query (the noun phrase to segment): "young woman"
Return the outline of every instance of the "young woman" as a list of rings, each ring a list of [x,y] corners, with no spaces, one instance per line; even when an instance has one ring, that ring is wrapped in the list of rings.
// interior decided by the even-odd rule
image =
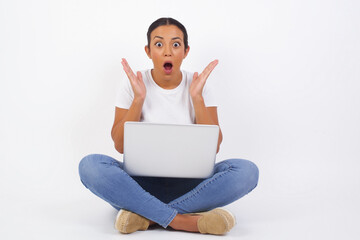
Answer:
[[[228,159],[216,164],[213,176],[207,179],[194,179],[139,177],[130,177],[123,169],[123,163],[108,156],[97,154],[85,156],[80,162],[79,171],[82,183],[92,192],[109,203],[119,211],[115,221],[115,228],[122,233],[129,233],[139,230],[146,230],[150,225],[158,224],[165,228],[169,226],[176,230],[214,234],[225,234],[235,225],[235,218],[229,211],[217,207],[224,206],[242,197],[254,189],[258,182],[258,169],[256,165],[248,160],[238,159]],[[181,69],[181,64],[189,52],[188,39],[185,27],[179,22],[171,18],[160,18],[150,25],[147,35],[148,44],[145,48],[146,55],[153,61],[153,69],[135,73],[131,69],[127,61],[123,59],[122,64],[128,78],[119,89],[115,111],[115,118],[111,134],[117,151],[123,154],[123,140],[124,122],[129,121],[139,121],[169,123],[198,124],[209,124],[218,125],[217,106],[212,94],[205,86],[207,78],[218,63],[217,59],[210,63],[201,74],[187,72]],[[218,152],[222,139],[222,135],[220,129],[218,141]]]

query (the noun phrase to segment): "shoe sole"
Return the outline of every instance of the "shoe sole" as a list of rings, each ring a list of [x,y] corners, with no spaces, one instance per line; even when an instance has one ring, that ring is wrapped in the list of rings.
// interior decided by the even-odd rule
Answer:
[[[235,214],[234,216],[231,212],[224,208],[217,208],[220,209],[226,212],[230,215],[231,215],[231,216],[234,220],[235,225],[237,223],[236,220]]]
[[[126,224],[126,223],[124,224],[120,223],[120,217],[123,213],[125,214],[129,214],[131,213],[125,210],[121,209],[118,213],[116,217],[116,220],[114,225],[115,229],[119,230],[121,232],[124,230],[122,229]]]
[[[231,212],[224,208],[220,207],[218,208],[216,208],[212,210],[209,211],[212,211],[218,209],[219,209],[225,212],[231,216],[231,217],[234,221],[234,225],[237,224],[236,218]],[[198,214],[207,213],[205,212],[199,212],[197,213],[188,213],[184,215],[187,215]]]
[[[228,228],[228,232],[229,231],[235,226],[237,222],[236,221],[236,217],[229,211],[224,208],[217,208],[213,210],[217,210],[216,209],[224,211],[225,213],[219,215],[222,215],[227,223]],[[233,221],[232,222],[229,218],[228,220],[228,216],[226,216],[226,214],[230,215],[230,216]]]

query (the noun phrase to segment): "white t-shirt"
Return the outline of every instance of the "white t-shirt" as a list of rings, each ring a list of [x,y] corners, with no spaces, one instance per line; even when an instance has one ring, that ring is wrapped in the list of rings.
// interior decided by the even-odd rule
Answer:
[[[146,97],[144,102],[140,121],[143,122],[166,123],[181,124],[195,124],[195,113],[189,91],[190,84],[193,78],[193,73],[182,70],[182,81],[175,89],[165,89],[160,87],[153,79],[151,73],[151,69],[149,69],[141,72],[146,89]],[[116,102],[115,104],[117,108],[129,109],[133,101],[134,95],[129,79],[125,78],[120,81],[120,85],[117,91]],[[206,107],[214,106],[218,106],[211,89],[205,84],[203,91],[203,96]]]

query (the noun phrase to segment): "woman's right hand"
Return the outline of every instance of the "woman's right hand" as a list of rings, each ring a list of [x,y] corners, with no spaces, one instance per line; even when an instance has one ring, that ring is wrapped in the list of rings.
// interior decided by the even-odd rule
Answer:
[[[136,76],[130,67],[128,63],[125,58],[122,58],[122,62],[123,68],[130,81],[134,94],[134,98],[140,99],[144,100],[146,95],[146,89],[145,85],[143,81],[141,72],[138,71]]]

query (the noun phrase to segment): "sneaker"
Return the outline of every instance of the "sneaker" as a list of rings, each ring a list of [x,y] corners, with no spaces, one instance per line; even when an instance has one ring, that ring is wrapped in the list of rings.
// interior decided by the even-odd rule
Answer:
[[[217,208],[207,212],[194,213],[188,214],[191,215],[200,215],[203,217],[200,217],[197,223],[198,227],[200,233],[205,234],[223,235],[224,234],[228,232],[233,228],[236,223],[236,219],[232,213],[224,209],[220,208]]]
[[[115,227],[118,230],[122,233],[127,234],[140,230],[147,230],[149,226],[150,222],[149,220],[135,213],[122,209],[121,209],[116,216]]]

